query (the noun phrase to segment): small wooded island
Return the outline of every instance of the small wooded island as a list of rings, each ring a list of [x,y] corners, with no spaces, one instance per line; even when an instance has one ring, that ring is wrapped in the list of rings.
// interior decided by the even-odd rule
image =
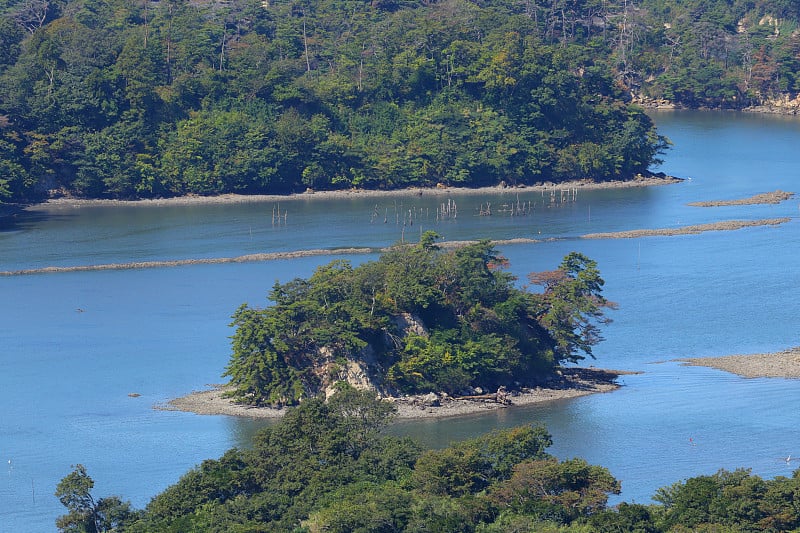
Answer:
[[[529,282],[544,289],[538,293],[514,286],[515,278],[502,270],[507,262],[487,240],[448,251],[436,245],[437,233],[425,232],[417,244],[396,246],[376,260],[355,267],[341,259],[319,267],[309,279],[298,279],[274,286],[269,297],[275,304],[262,310],[243,305],[234,314],[233,354],[226,371],[234,388],[229,394],[235,401],[257,406],[291,406],[306,398],[331,394],[337,382],[345,381],[361,389],[373,389],[385,396],[442,392],[453,397],[545,383],[560,363],[579,361],[592,353],[592,346],[600,340],[598,326],[607,320],[602,310],[612,305],[602,295],[603,282],[595,262],[578,253],[570,253],[555,271],[530,274]]]

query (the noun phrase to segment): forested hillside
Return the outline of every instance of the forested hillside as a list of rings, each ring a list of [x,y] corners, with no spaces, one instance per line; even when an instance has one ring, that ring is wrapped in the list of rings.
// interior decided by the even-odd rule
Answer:
[[[231,192],[270,193],[339,188],[393,188],[442,184],[472,186],[583,179],[627,178],[647,170],[665,146],[648,117],[628,103],[665,101],[688,107],[739,108],[787,103],[797,95],[800,69],[800,6],[790,0],[372,0],[0,0],[0,201],[31,201],[56,193],[90,197],[134,198]]]
[[[541,3],[509,1],[301,0],[158,1],[128,0],[1,0],[0,5],[0,199],[7,202],[40,199],[48,194],[124,198],[225,193],[282,193],[310,188],[393,188],[442,184],[472,186],[580,179],[623,179],[646,171],[666,144],[640,109],[626,105],[627,92],[612,60],[620,21],[619,10],[600,2]]]

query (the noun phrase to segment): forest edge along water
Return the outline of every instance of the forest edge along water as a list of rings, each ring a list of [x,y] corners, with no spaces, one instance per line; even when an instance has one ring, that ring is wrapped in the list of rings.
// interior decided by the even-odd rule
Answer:
[[[259,203],[301,199],[305,200],[319,198],[338,199],[419,195],[434,196],[492,194],[510,192],[516,193],[533,192],[559,193],[576,189],[590,190],[641,187],[679,183],[683,179],[659,173],[647,175],[638,175],[630,180],[613,180],[603,181],[579,180],[555,183],[547,182],[534,185],[514,186],[499,185],[490,187],[470,188],[444,186],[425,188],[393,189],[365,189],[319,190],[309,189],[302,193],[283,195],[259,195],[226,194],[210,196],[192,195],[165,198],[132,200],[90,199],[63,196],[49,199],[42,203],[29,206],[28,209],[49,209],[53,207],[108,206],[121,205],[154,206],[154,207],[183,205]]]

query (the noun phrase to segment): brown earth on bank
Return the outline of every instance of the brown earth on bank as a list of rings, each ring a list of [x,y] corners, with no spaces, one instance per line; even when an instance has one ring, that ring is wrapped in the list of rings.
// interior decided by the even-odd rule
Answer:
[[[688,366],[701,366],[713,368],[729,372],[748,378],[768,377],[789,378],[800,378],[800,347],[795,347],[781,352],[743,355],[733,355],[716,357],[677,359]]]
[[[574,398],[591,394],[613,391],[621,386],[615,382],[619,376],[630,372],[590,368],[565,368],[544,386],[533,388],[525,388],[519,391],[508,391],[503,400],[510,401],[510,405],[490,399],[468,398],[455,399],[443,394],[434,394],[385,398],[397,406],[397,419],[440,418],[465,415],[503,408]],[[190,412],[205,415],[224,415],[266,419],[281,417],[287,410],[265,407],[255,407],[238,404],[223,396],[226,391],[231,390],[226,386],[215,386],[210,390],[194,392],[182,397],[171,400],[165,404],[156,405],[155,409]]]
[[[612,189],[645,187],[678,183],[684,180],[679,178],[657,174],[648,176],[638,175],[634,179],[597,182],[582,180],[559,183],[548,182],[527,186],[513,186],[505,185],[477,188],[466,188],[442,186],[426,188],[416,188],[392,190],[375,190],[353,189],[334,191],[315,191],[310,189],[305,192],[286,195],[250,195],[226,194],[215,196],[200,196],[194,195],[170,198],[131,200],[85,199],[64,197],[52,198],[43,203],[27,208],[32,210],[59,207],[105,206],[166,206],[212,204],[229,204],[271,202],[279,202],[289,200],[335,199],[408,196],[413,195],[420,196],[475,195],[499,193],[517,193],[551,191]]]
[[[748,198],[732,200],[709,201],[693,202],[686,204],[690,206],[703,207],[732,206],[739,205],[751,205],[778,204],[783,201],[793,198],[796,193],[777,190],[776,191],[754,195]]]
[[[647,229],[634,230],[615,232],[586,234],[581,237],[585,239],[624,238],[635,238],[653,236],[670,236],[690,234],[698,234],[710,231],[726,231],[758,226],[777,225],[791,221],[789,217],[755,220],[735,220],[679,227],[675,228]]]

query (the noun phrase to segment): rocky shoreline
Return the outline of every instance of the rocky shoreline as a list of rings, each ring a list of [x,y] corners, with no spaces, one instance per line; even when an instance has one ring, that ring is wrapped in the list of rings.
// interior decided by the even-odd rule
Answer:
[[[434,394],[385,398],[397,406],[397,419],[441,418],[468,415],[487,411],[546,402],[575,398],[591,394],[609,392],[621,387],[615,380],[620,376],[631,372],[591,368],[563,368],[554,378],[541,387],[522,389],[518,391],[508,391],[500,400],[491,398],[492,394],[478,395],[471,398],[455,398],[442,394]],[[265,419],[280,418],[287,410],[265,407],[255,407],[238,404],[223,396],[228,389],[224,386],[214,386],[210,390],[198,391],[156,406],[160,410],[183,411],[203,415],[223,415]]]
[[[705,106],[695,107],[689,107],[661,98],[653,98],[644,96],[640,94],[634,94],[630,102],[645,109],[659,111],[681,110],[704,111],[721,111],[776,115],[795,116],[800,114],[800,95],[792,98],[788,95],[782,95],[765,101],[761,104],[735,108],[731,107],[709,107]]]
[[[781,378],[800,378],[800,347],[795,347],[780,352],[742,355],[732,355],[717,357],[691,358],[680,359],[676,360],[688,366],[702,366],[722,370],[748,378],[760,378],[764,377]]]

